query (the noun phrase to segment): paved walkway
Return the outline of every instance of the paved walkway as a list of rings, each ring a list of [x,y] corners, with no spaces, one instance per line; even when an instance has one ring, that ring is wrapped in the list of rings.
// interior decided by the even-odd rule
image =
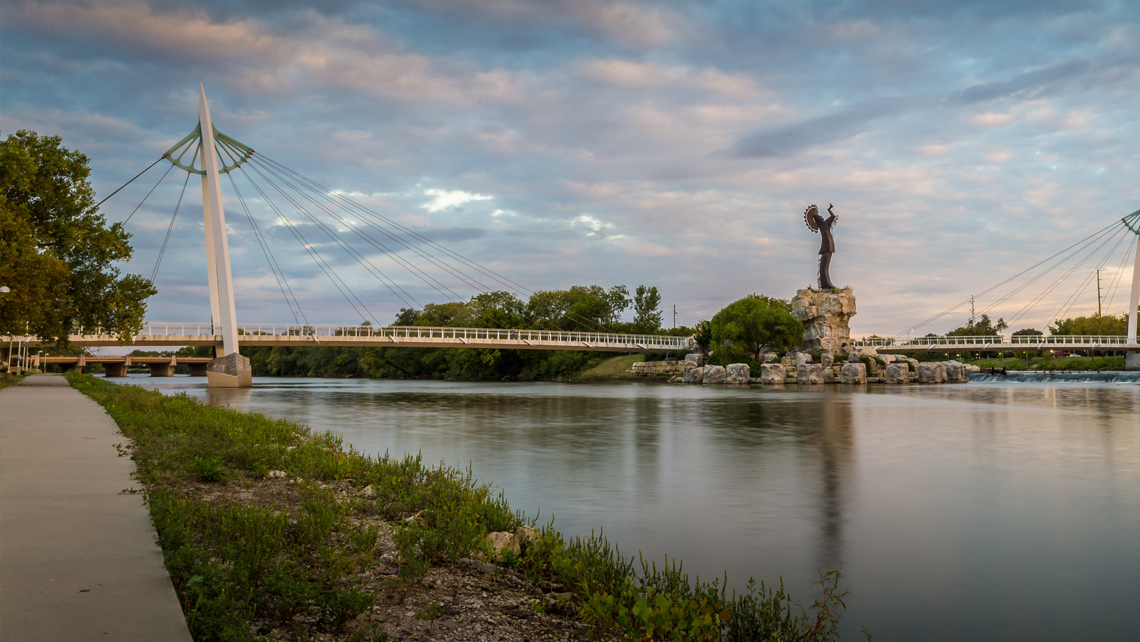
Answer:
[[[70,387],[61,375],[34,375],[0,392],[0,639],[4,642],[45,641],[191,641],[190,635],[162,558],[142,495],[121,493],[124,489],[140,487],[129,477],[135,466],[129,457],[120,457],[113,445],[127,441],[101,406]]]

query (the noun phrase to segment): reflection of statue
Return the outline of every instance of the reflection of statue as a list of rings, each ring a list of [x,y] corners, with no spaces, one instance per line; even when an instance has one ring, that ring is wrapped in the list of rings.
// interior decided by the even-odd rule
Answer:
[[[821,241],[819,276],[819,288],[825,290],[836,289],[830,280],[828,271],[831,257],[835,250],[834,240],[830,229],[837,223],[838,217],[832,211],[833,205],[829,204],[828,211],[830,216],[824,220],[816,205],[812,204],[805,210],[804,219],[809,229],[822,235]]]

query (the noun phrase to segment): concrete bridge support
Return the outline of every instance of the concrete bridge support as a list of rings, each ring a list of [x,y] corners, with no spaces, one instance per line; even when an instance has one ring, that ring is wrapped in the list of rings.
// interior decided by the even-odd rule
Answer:
[[[108,378],[121,378],[127,376],[127,369],[129,365],[129,360],[124,360],[122,361],[104,361],[102,365],[104,369],[104,376]]]
[[[174,375],[175,363],[173,357],[169,363],[153,363],[149,364],[152,377],[171,377]]]
[[[202,377],[207,376],[208,363],[188,363],[190,377]]]
[[[1140,352],[1133,352],[1125,355],[1125,364],[1124,369],[1127,371],[1140,371]]]

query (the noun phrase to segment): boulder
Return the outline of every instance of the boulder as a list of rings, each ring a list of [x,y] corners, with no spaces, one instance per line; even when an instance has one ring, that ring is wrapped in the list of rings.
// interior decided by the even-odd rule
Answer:
[[[903,384],[908,383],[910,376],[909,368],[904,364],[892,363],[887,365],[883,377],[883,384]]]
[[[780,358],[777,353],[766,353],[764,356],[764,363],[775,363],[779,362]]]
[[[919,383],[930,384],[945,383],[946,379],[946,369],[945,365],[939,362],[925,362],[918,365],[917,379]]]
[[[521,545],[526,545],[533,540],[539,537],[539,531],[533,527],[525,525],[522,525],[517,528],[514,534]]]
[[[492,532],[486,536],[485,540],[490,550],[488,558],[494,561],[502,560],[509,553],[518,556],[521,552],[521,548],[518,537],[514,534],[509,532]]]
[[[751,377],[751,372],[749,364],[738,363],[728,365],[726,369],[726,384],[749,384]]]
[[[684,360],[687,368],[690,362],[694,364],[692,367],[700,367],[704,365],[704,355],[701,353],[691,353],[686,355]]]
[[[820,384],[824,383],[822,374],[823,368],[821,364],[806,363],[797,367],[797,384]]]
[[[812,356],[805,352],[796,352],[795,355],[795,364],[797,368],[803,365],[812,361]]]
[[[860,356],[858,352],[854,352],[849,353],[847,357],[847,363],[856,363],[861,361]]]
[[[805,326],[803,349],[809,351],[836,351],[850,341],[849,321],[856,314],[855,299],[852,290],[826,291],[818,291],[810,288],[798,291],[791,303],[792,312]]]
[[[686,368],[683,374],[682,382],[688,384],[697,384],[702,383],[704,367],[695,367],[693,368]]]
[[[955,362],[953,363],[949,363],[945,366],[946,372],[946,383],[967,383],[968,381],[966,366],[960,363]]]
[[[703,368],[702,381],[703,384],[724,384],[726,380],[725,368],[718,365],[710,365]]]
[[[842,366],[840,377],[840,383],[847,384],[863,384],[867,383],[867,374],[865,364],[861,363],[847,363]]]
[[[778,363],[766,363],[761,365],[761,375],[760,379],[762,384],[768,385],[783,384],[786,382],[786,371],[783,365]]]
[[[786,369],[793,369],[797,367],[795,359],[794,354],[790,354],[780,359],[780,364]]]
[[[982,370],[979,366],[971,364],[966,364],[965,366],[967,374],[974,374],[978,373]]]
[[[823,383],[834,383],[838,380],[838,376],[836,372],[836,368],[832,367],[822,367],[822,375]]]
[[[829,352],[825,352],[821,354],[820,364],[826,369],[832,367],[834,363],[834,359],[833,355]]]

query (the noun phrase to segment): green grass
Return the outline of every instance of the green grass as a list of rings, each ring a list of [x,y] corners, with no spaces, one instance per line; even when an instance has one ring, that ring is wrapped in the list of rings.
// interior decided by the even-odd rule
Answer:
[[[608,358],[597,365],[577,375],[573,380],[583,382],[594,382],[624,380],[644,380],[644,377],[640,377],[629,372],[633,364],[644,361],[644,355],[640,354],[624,355]]]
[[[418,457],[370,457],[343,447],[338,437],[291,422],[207,406],[185,395],[169,396],[70,372],[71,384],[104,406],[132,443],[127,451],[136,464],[165,560],[195,640],[264,640],[252,630],[277,630],[274,639],[387,639],[369,628],[366,615],[376,600],[399,600],[432,565],[450,565],[465,557],[484,552],[488,532],[513,530],[527,520],[511,511],[505,498],[458,469],[425,467]],[[844,607],[838,570],[821,573],[822,597],[805,610],[780,589],[749,583],[746,593],[728,593],[723,582],[690,581],[678,562],[661,567],[625,557],[601,535],[567,539],[548,523],[522,551],[499,562],[533,582],[548,582],[566,587],[564,595],[552,608],[592,624],[594,632],[622,633],[630,639],[687,640],[836,640],[838,615]],[[369,579],[379,564],[377,518],[389,523],[400,563],[397,577],[378,585]],[[267,477],[270,471],[284,471],[292,481],[288,484]],[[430,620],[445,614],[439,606],[422,612]]]
[[[1113,370],[1124,371],[1124,357],[1061,357],[1043,356],[1031,357],[1027,366],[1025,356],[1020,357],[992,358],[964,362],[979,366],[984,369],[995,368],[1006,368],[1010,370],[1084,371]]]
[[[4,377],[0,377],[0,391],[7,387],[13,385],[17,384],[25,378],[24,374],[18,376],[14,375],[9,381],[6,376]]]

